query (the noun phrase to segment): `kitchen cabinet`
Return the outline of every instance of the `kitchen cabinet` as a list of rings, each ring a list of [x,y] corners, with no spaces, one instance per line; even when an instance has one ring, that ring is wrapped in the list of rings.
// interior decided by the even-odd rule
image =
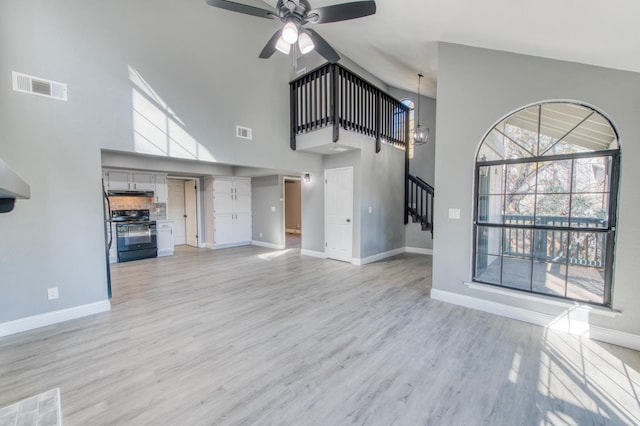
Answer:
[[[155,174],[154,202],[157,203],[167,203],[168,198],[167,179],[167,175],[163,174]]]
[[[156,231],[157,243],[157,252],[159,257],[164,256],[169,256],[174,254],[173,221],[157,221]]]
[[[207,229],[207,246],[215,249],[243,245],[247,245],[251,243],[252,216],[251,211],[251,179],[236,177],[210,177],[205,180],[205,194]]]
[[[153,191],[155,186],[154,175],[151,173],[133,172],[131,173],[130,188],[131,190],[142,191]]]
[[[131,178],[130,176],[130,172],[126,171],[121,171],[109,170],[105,172],[106,177],[105,184],[107,190],[130,190],[130,182]]]
[[[155,173],[139,171],[121,170],[113,170],[107,169],[103,171],[103,179],[106,191],[154,191],[153,203],[167,203],[168,194],[167,187],[167,175],[162,173]]]

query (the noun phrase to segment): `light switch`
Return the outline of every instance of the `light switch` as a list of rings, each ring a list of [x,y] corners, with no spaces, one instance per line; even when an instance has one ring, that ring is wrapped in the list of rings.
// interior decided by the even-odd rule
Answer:
[[[372,206],[369,206],[368,208],[368,212],[371,213],[372,213]]]
[[[275,212],[276,211],[276,207],[274,206],[272,206],[271,209],[272,212]]]
[[[451,219],[460,219],[460,214],[461,216],[460,209],[454,208],[449,208],[448,214],[448,218]]]

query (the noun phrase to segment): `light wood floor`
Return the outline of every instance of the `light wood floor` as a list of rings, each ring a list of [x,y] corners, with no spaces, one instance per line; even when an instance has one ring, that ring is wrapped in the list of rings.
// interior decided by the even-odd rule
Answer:
[[[637,352],[430,300],[431,257],[405,254],[361,267],[333,261],[299,256],[299,250],[277,251],[253,247],[216,250],[182,248],[174,256],[116,265],[113,269],[113,311],[0,339],[0,407],[52,388],[60,387],[64,425],[190,425],[213,424],[341,425],[352,424],[385,425],[437,425],[640,424],[640,357]]]

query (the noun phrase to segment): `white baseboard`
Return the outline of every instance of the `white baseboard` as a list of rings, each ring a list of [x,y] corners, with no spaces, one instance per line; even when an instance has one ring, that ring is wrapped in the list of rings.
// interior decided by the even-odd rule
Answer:
[[[214,245],[210,243],[205,243],[206,248],[210,249],[214,249]]]
[[[97,302],[60,310],[40,314],[2,323],[0,323],[0,337],[11,335],[38,328],[103,312],[111,311],[111,305],[109,299]]]
[[[199,248],[208,248],[208,244],[205,242],[200,242],[198,245]]]
[[[271,243],[254,240],[252,240],[250,245],[268,248],[276,250],[282,250],[286,248],[286,246],[284,245],[279,245]]]
[[[589,310],[579,308],[569,309],[561,315],[557,316],[541,313],[504,304],[437,289],[431,289],[431,298],[437,300],[522,321],[556,330],[564,331],[573,334],[633,349],[640,350],[640,335],[633,334],[588,324]]]
[[[297,229],[285,229],[285,232],[288,233],[301,234],[301,230]]]
[[[325,259],[327,258],[326,254],[323,252],[309,250],[305,249],[301,249],[301,255],[309,256],[314,257]]]
[[[405,247],[405,252],[410,253],[420,254],[427,255],[433,255],[433,250],[431,249],[412,247]]]
[[[355,265],[363,265],[381,260],[390,257],[400,254],[405,252],[405,247],[400,248],[385,252],[374,255],[364,258],[353,258],[351,263]]]
[[[158,257],[169,256],[170,256],[174,254],[174,250],[172,247],[171,249],[159,250],[158,249],[157,255]]]

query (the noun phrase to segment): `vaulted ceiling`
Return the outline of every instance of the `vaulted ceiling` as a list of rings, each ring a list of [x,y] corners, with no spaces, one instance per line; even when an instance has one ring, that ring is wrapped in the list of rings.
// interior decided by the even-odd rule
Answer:
[[[640,72],[640,0],[542,0],[525,2],[509,0],[377,0],[377,14],[365,18],[343,22],[313,26],[336,49],[391,86],[417,92],[417,73],[425,74],[422,86],[422,92],[435,98],[437,81],[437,41],[443,41],[594,65],[630,71]],[[309,0],[313,8],[342,2],[341,0]],[[277,0],[263,0],[274,6]],[[235,0],[247,3],[251,0]]]

